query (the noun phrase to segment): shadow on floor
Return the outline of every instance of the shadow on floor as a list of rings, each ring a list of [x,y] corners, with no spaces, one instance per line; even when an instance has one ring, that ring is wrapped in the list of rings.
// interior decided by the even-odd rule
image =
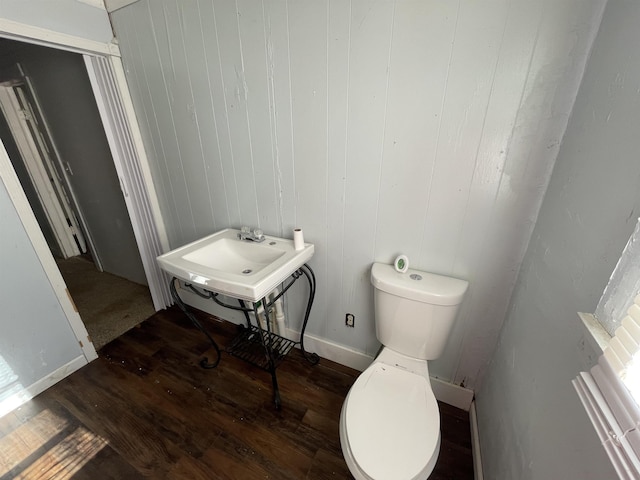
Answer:
[[[96,350],[110,342],[155,313],[148,287],[105,272],[99,272],[91,261],[80,256],[63,260],[55,259]]]

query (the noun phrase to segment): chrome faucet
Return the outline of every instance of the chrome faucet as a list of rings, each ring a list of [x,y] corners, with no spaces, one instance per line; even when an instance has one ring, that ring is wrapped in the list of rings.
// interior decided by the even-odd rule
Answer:
[[[262,230],[257,228],[252,231],[248,226],[243,226],[237,236],[241,240],[251,241],[259,243],[264,241],[265,237]]]

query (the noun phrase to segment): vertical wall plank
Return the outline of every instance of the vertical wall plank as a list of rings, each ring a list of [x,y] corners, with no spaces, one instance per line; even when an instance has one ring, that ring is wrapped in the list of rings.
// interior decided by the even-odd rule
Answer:
[[[189,75],[192,105],[191,109],[198,135],[197,141],[204,169],[207,197],[201,194],[201,201],[208,202],[213,222],[212,229],[216,231],[229,226],[229,214],[224,171],[222,167],[220,137],[215,116],[215,111],[211,97],[212,82],[207,55],[207,48],[214,49],[218,46],[204,35],[205,30],[210,32],[211,24],[202,23],[206,18],[200,8],[186,8],[180,3],[179,12],[181,24],[181,34],[184,41],[184,56]],[[204,44],[209,40],[209,45]]]
[[[243,179],[241,190],[251,188],[255,189],[258,206],[258,226],[268,226],[276,229],[268,233],[276,233],[280,231],[277,199],[275,185],[273,154],[273,131],[270,99],[268,63],[263,4],[254,0],[238,0],[238,20],[242,51],[242,63],[247,92],[246,111],[250,142],[253,171],[252,177]]]
[[[395,6],[392,2],[371,2],[359,0],[352,2],[351,33],[350,40],[348,126],[345,209],[342,292],[343,304],[351,306],[351,313],[364,320],[372,302],[372,295],[369,278],[370,266],[374,254],[379,188],[381,170],[383,137],[386,118],[389,64]],[[360,325],[347,333],[348,343],[362,350],[375,354],[376,346],[375,332],[372,321]]]
[[[503,41],[487,112],[463,223],[458,237],[453,275],[470,279],[472,286],[464,309],[452,333],[447,350],[434,369],[449,365],[442,375],[451,378],[458,366],[455,360],[460,357],[462,351],[472,351],[485,341],[474,342],[473,339],[484,338],[496,334],[484,331],[469,335],[469,329],[475,315],[487,318],[504,314],[509,299],[505,294],[504,301],[497,300],[500,296],[497,291],[511,291],[515,276],[507,273],[515,259],[506,254],[506,249],[487,249],[486,238],[492,235],[487,221],[494,218],[498,190],[502,182],[510,183],[505,165],[515,123],[525,91],[526,80],[530,73],[532,57],[538,37],[544,4],[522,0],[514,0],[509,9],[504,37],[510,41]],[[499,223],[510,221],[500,215]],[[460,378],[460,382],[474,380],[466,378]]]
[[[319,280],[318,296],[316,302],[320,305],[324,305],[326,301],[327,274],[324,259],[327,234],[327,212],[326,207],[327,167],[327,1],[307,0],[302,1],[296,0],[288,3],[289,20],[292,115],[293,119],[293,147],[295,180],[296,224],[303,229],[306,240],[317,244],[317,253],[311,263]],[[324,329],[324,310],[314,310],[309,327],[310,332],[316,333]],[[302,302],[300,298],[290,298],[289,302],[294,306],[293,311],[300,310],[295,304]]]
[[[204,51],[204,57],[200,60],[206,67],[208,95],[201,97],[203,101],[199,106],[203,111],[206,107],[212,111],[216,137],[219,150],[220,173],[223,184],[221,188],[214,188],[213,202],[217,202],[217,191],[225,193],[228,223],[224,226],[237,226],[241,223],[240,216],[240,207],[236,182],[236,178],[227,107],[225,93],[225,88],[220,55],[220,47],[217,28],[214,2],[207,0],[199,0],[197,7]],[[218,206],[214,205],[214,211]]]
[[[422,241],[423,223],[416,221],[407,222],[406,212],[412,212],[415,218],[425,218],[427,210],[439,131],[459,7],[457,2],[445,0],[437,2],[399,2],[396,10],[391,60],[387,117],[384,139],[382,172],[379,200],[375,257],[377,261],[390,263],[400,253],[407,254],[411,261],[418,262],[422,255]]]
[[[195,28],[183,25],[184,16],[181,12],[181,6],[171,1],[152,2],[152,17],[157,30],[166,31],[166,50],[160,52],[164,57],[164,64],[170,67],[170,73],[166,78],[172,113],[175,123],[178,147],[183,160],[182,164],[193,216],[195,233],[193,240],[214,232],[214,220],[210,202],[210,185],[204,162],[201,137],[191,83],[191,73],[187,59],[184,35],[185,28]],[[166,29],[157,29],[164,24]]]
[[[273,150],[274,178],[276,193],[277,213],[279,217],[280,229],[277,233],[288,238],[292,235],[292,229],[296,227],[295,179],[293,149],[293,129],[290,68],[288,18],[287,0],[274,0],[263,3],[265,10],[265,26],[267,49],[268,85],[270,97],[270,121],[273,137]]]
[[[195,228],[187,184],[184,177],[183,163],[178,144],[175,123],[170,102],[166,77],[171,75],[171,66],[163,63],[160,53],[162,44],[162,50],[166,51],[168,47],[161,40],[167,36],[156,35],[157,30],[151,16],[151,11],[147,3],[146,18],[141,19],[146,22],[148,30],[143,33],[134,24],[134,31],[140,47],[140,55],[139,62],[144,70],[149,92],[153,102],[158,129],[159,140],[166,160],[167,172],[170,179],[175,197],[175,205],[181,227],[181,237],[180,242],[184,243],[196,236]]]
[[[507,1],[493,0],[486,2],[462,2],[459,14],[457,32],[454,42],[442,119],[437,141],[436,161],[425,220],[421,262],[427,262],[435,272],[450,275],[452,271],[457,235],[464,217],[471,182],[476,163],[478,144],[481,137],[500,50],[502,44],[508,6]]]
[[[328,6],[328,116],[328,155],[327,159],[328,179],[326,202],[328,215],[326,254],[326,266],[328,275],[340,280],[343,276],[344,224],[345,207],[348,123],[350,38],[351,28],[351,3],[340,0],[330,0]],[[324,335],[338,340],[344,330],[344,317],[351,307],[343,302],[342,281],[330,281],[327,285],[327,309]]]
[[[177,26],[177,6],[158,2],[149,2],[149,9],[155,44],[162,68],[164,86],[166,94],[166,107],[171,117],[171,127],[173,131],[168,137],[175,150],[175,156],[169,157],[169,163],[176,165],[175,171],[179,170],[184,180],[186,200],[190,213],[189,229],[182,229],[186,237],[182,241],[192,241],[200,236],[201,230],[198,224],[211,218],[210,211],[204,208],[197,192],[203,191],[204,183],[199,178],[198,171],[201,165],[200,160],[193,155],[194,148],[192,141],[195,132],[184,123],[192,121],[187,111],[188,103],[187,98],[189,93],[187,76],[181,59],[182,55],[177,55],[177,51],[182,52],[180,35],[176,32]],[[161,116],[165,117],[164,111]]]
[[[221,70],[224,84],[225,101],[229,125],[229,131],[232,153],[232,162],[235,173],[234,183],[229,187],[236,192],[239,208],[239,219],[241,224],[249,226],[259,225],[257,197],[255,186],[253,161],[247,113],[247,86],[244,69],[238,19],[238,13],[235,2],[223,0],[214,1],[216,29],[218,36]]]
[[[168,239],[171,244],[177,244],[182,237],[171,179],[168,173],[166,160],[158,132],[158,125],[155,115],[155,110],[148,86],[146,75],[140,61],[130,61],[134,58],[140,59],[141,55],[134,28],[133,27],[124,30],[121,36],[123,43],[121,47],[124,52],[125,69],[139,96],[134,97],[135,107],[138,114],[138,120],[143,141],[151,149],[146,153],[150,158],[150,165],[153,177],[160,184],[157,193],[161,210],[169,220],[165,222]],[[130,21],[129,16],[125,21]]]

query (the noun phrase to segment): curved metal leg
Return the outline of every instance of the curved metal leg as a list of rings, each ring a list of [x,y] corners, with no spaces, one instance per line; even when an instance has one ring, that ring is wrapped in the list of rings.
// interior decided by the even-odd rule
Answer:
[[[316,280],[314,272],[308,264],[304,264],[292,274],[292,279],[272,301],[272,303],[282,296],[295,282],[299,278],[304,275],[309,285],[310,290],[298,343],[279,336],[271,332],[269,313],[270,305],[265,297],[261,299],[267,328],[263,329],[257,314],[259,304],[253,303],[252,308],[247,308],[243,300],[239,300],[240,308],[224,303],[216,298],[216,294],[208,291],[204,294],[193,288],[194,292],[204,298],[208,298],[225,307],[243,311],[247,324],[248,337],[242,341],[256,342],[255,335],[259,335],[264,353],[266,362],[256,360],[257,364],[247,357],[238,354],[238,350],[234,351],[233,344],[227,351],[233,355],[239,356],[267,371],[271,374],[274,404],[278,411],[281,407],[281,399],[276,372],[277,365],[294,345],[299,344],[304,358],[310,363],[314,365],[319,362],[319,356],[315,353],[307,352],[304,347],[304,337],[316,291]],[[220,349],[215,341],[198,320],[188,309],[179,296],[175,287],[175,276],[170,283],[170,289],[175,302],[195,327],[207,337],[217,354],[216,360],[210,364],[206,357],[200,363],[203,368],[214,368],[219,364],[221,355]],[[257,331],[252,327],[248,311],[253,311],[256,317]]]
[[[274,395],[274,402],[276,410],[281,410],[281,399],[279,389],[277,382],[277,379],[274,372],[272,375],[272,380]]]
[[[214,362],[210,363],[207,357],[204,357],[200,362],[201,367],[209,369],[217,367],[220,361],[221,355],[220,348],[201,323],[197,319],[187,308],[187,307],[178,295],[175,285],[176,277],[173,277],[170,283],[170,292],[175,302],[185,315],[193,324],[200,331],[208,338],[216,353],[216,358]]]
[[[316,288],[316,281],[314,272],[308,264],[304,264],[300,269],[307,279],[310,289],[310,291],[300,336],[300,345],[301,351],[305,359],[313,365],[318,364],[320,357],[315,353],[307,352],[304,347],[304,336],[310,313],[314,300]]]
[[[257,304],[253,304],[256,315],[256,321],[260,335],[261,340],[265,351],[265,356],[267,360],[268,370],[271,375],[274,399],[275,406],[278,411],[281,407],[281,401],[276,371],[276,364],[273,355],[273,337],[271,333],[269,313],[269,307],[266,301],[266,296],[262,300],[263,311],[265,319],[266,329],[266,335],[258,317],[258,311]]]

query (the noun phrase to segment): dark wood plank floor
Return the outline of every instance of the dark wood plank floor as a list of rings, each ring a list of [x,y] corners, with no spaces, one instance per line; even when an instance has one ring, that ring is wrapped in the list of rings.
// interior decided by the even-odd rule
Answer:
[[[276,411],[272,404],[270,375],[232,357],[224,354],[218,369],[204,370],[198,364],[202,355],[214,355],[202,334],[192,327],[179,311],[172,309],[155,315],[101,350],[99,359],[75,373],[14,412],[0,419],[0,480],[12,478],[112,479],[158,478],[181,479],[352,479],[342,457],[339,439],[339,414],[344,397],[359,372],[323,359],[319,365],[310,367],[297,351],[291,353],[278,370],[283,406],[281,411]],[[431,479],[473,479],[473,474],[469,420],[466,412],[441,403],[442,441],[440,457]],[[224,347],[234,334],[235,326],[202,315],[214,336]]]

